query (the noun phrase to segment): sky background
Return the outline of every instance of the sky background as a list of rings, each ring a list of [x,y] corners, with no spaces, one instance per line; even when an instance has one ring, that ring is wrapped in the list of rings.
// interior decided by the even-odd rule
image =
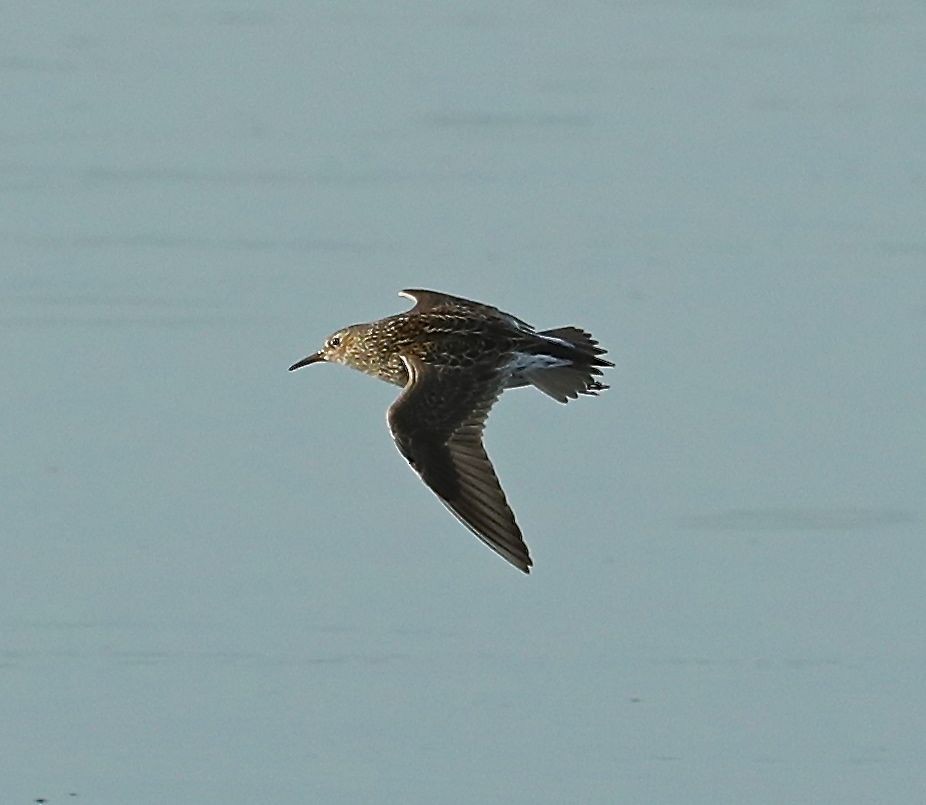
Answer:
[[[921,3],[529,2],[105,2],[17,4],[0,29],[0,316],[3,362],[0,488],[0,799],[5,803],[479,802],[484,803],[918,803],[926,800],[926,596],[926,348],[926,8]],[[332,365],[285,372],[337,327],[402,311],[401,288],[427,287],[492,303],[542,328],[580,324],[611,350],[610,392],[561,407],[532,389],[507,393],[490,418],[486,443],[536,561],[530,578],[509,567],[461,527],[403,464],[383,422],[397,389]]]

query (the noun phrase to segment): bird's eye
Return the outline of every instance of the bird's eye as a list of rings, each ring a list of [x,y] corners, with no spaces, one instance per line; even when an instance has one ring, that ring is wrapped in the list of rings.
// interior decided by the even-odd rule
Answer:
[[[341,343],[341,337],[336,336],[329,338],[329,346],[333,348],[339,347]]]

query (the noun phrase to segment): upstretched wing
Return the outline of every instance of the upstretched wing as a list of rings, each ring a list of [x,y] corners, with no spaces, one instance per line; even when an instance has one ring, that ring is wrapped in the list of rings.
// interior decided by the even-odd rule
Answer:
[[[437,313],[446,312],[472,311],[484,316],[496,317],[514,326],[532,332],[536,329],[533,326],[518,318],[495,307],[463,298],[433,291],[418,289],[406,289],[399,292],[400,296],[410,299],[416,303],[409,313],[433,312]]]
[[[487,545],[516,567],[527,573],[532,564],[528,550],[482,442],[482,438],[486,416],[502,390],[501,383],[492,375],[474,376],[473,369],[437,369],[416,357],[402,355],[410,380],[389,410],[387,419],[398,449],[426,484],[453,514]]]

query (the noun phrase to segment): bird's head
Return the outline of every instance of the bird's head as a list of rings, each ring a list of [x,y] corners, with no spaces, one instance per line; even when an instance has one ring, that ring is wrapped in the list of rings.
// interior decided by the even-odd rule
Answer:
[[[325,361],[335,363],[351,363],[350,355],[358,337],[358,325],[343,328],[331,334],[325,341],[321,349],[298,361],[289,367],[289,372],[314,363]]]

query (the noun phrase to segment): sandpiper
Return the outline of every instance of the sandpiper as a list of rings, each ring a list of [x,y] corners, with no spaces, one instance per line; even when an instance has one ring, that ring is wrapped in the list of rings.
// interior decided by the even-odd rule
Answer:
[[[320,350],[291,365],[290,371],[321,361],[340,363],[404,388],[388,411],[387,421],[399,451],[442,503],[486,545],[527,574],[533,561],[483,445],[484,426],[489,410],[505,389],[532,385],[561,403],[608,388],[596,379],[612,363],[600,357],[607,352],[585,331],[571,326],[539,331],[527,323],[492,306],[433,291],[410,289],[399,292],[416,304],[409,311],[368,323],[350,325],[331,334]]]

